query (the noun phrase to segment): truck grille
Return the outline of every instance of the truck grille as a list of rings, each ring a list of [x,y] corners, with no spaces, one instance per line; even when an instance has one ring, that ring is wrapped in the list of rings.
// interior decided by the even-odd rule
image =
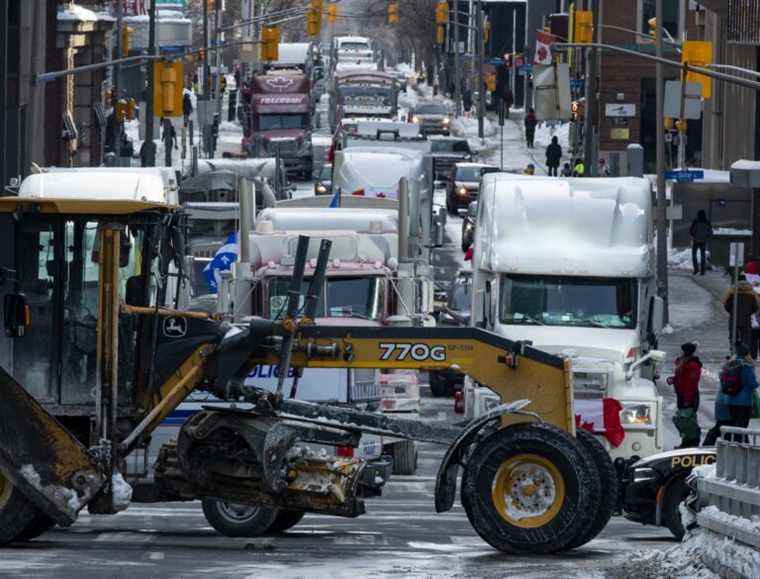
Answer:
[[[380,400],[381,392],[376,370],[372,369],[356,369],[351,371],[351,402],[363,402],[376,401]]]
[[[609,378],[609,374],[605,372],[598,372],[578,371],[573,373],[573,390],[575,399],[599,399],[604,397],[608,384]]]
[[[280,156],[289,155],[295,155],[298,151],[298,147],[296,141],[289,140],[287,141],[278,141],[269,143],[267,149],[270,154],[275,154],[279,152]]]

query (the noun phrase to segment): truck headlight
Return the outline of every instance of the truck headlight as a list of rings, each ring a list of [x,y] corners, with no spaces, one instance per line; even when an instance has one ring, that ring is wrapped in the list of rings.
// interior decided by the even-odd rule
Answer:
[[[628,425],[638,425],[651,426],[653,425],[650,406],[645,404],[631,404],[627,405],[624,405],[623,410],[620,412],[621,422],[623,426]]]
[[[447,117],[445,117],[442,119],[442,123],[445,125],[448,125],[450,121],[451,120]]]
[[[321,184],[319,184],[316,189],[318,193],[322,194],[326,193],[327,190],[325,186]]]
[[[414,123],[419,124],[420,122],[420,120],[418,116],[413,116],[412,121]]]
[[[464,187],[460,187],[457,192],[458,195],[463,198],[468,196],[468,192],[466,188]]]

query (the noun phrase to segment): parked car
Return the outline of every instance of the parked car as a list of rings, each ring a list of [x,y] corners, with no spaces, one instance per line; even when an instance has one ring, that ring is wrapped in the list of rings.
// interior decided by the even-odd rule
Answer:
[[[324,164],[321,168],[314,185],[314,192],[315,196],[332,194],[332,164]]]
[[[470,272],[462,270],[458,273],[457,277],[450,286],[446,303],[437,313],[438,327],[451,327],[468,326],[470,318],[472,277]],[[432,394],[437,397],[450,396],[456,391],[462,389],[464,381],[464,375],[455,370],[448,369],[435,371],[429,371],[429,382]]]
[[[500,171],[497,167],[479,163],[461,162],[454,165],[447,188],[446,206],[450,214],[456,215],[461,208],[467,208],[470,203],[478,199],[481,177],[486,174]]]
[[[413,123],[420,125],[422,134],[427,135],[435,134],[450,135],[451,112],[445,105],[438,103],[422,103],[415,106],[411,112],[411,119]]]
[[[465,252],[471,247],[474,241],[474,237],[476,224],[477,208],[478,201],[472,201],[468,206],[467,210],[463,219],[462,225],[461,244],[462,251]]]

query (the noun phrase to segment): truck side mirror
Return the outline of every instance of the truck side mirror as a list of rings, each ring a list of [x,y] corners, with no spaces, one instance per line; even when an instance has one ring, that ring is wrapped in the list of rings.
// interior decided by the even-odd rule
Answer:
[[[446,209],[443,207],[439,207],[437,217],[435,224],[435,247],[438,248],[443,247],[445,238],[446,214]]]
[[[651,331],[655,336],[659,336],[662,332],[664,325],[664,318],[665,308],[664,301],[660,296],[655,296],[652,298],[651,311]]]
[[[31,325],[31,317],[29,307],[24,296],[19,293],[7,293],[4,298],[4,324],[7,337],[15,338],[24,336],[26,327]]]
[[[472,219],[473,221],[475,220],[477,215],[478,203],[477,201],[473,201],[468,205],[467,212],[468,217]]]

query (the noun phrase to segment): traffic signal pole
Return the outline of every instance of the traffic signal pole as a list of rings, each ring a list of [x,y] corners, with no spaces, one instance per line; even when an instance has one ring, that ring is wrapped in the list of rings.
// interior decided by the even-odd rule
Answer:
[[[478,135],[482,142],[484,138],[485,96],[484,61],[484,33],[483,29],[484,25],[482,7],[482,0],[477,0],[477,35],[478,75],[478,81],[479,85],[478,90],[479,99],[478,110]]]
[[[454,42],[454,80],[455,86],[454,90],[455,112],[456,116],[460,116],[462,112],[461,70],[461,65],[459,48],[460,44],[459,39],[460,34],[459,21],[459,0],[453,0],[454,4],[453,10],[454,12],[454,26],[453,30]]]
[[[664,316],[666,323],[669,318],[668,281],[667,259],[668,261],[666,206],[665,157],[664,116],[664,72],[663,63],[658,59],[656,66],[656,161],[657,183],[656,229],[657,237],[657,285],[658,295],[664,300]],[[656,0],[656,57],[663,60],[663,0]]]
[[[585,175],[590,176],[596,176],[595,150],[594,143],[595,139],[594,128],[594,119],[596,95],[597,91],[596,85],[597,73],[597,49],[589,47],[586,51],[585,99],[584,108],[584,157]],[[597,0],[588,0],[588,8],[593,15],[592,41],[598,38],[598,9]]]
[[[145,154],[142,161],[143,166],[154,167],[156,163],[156,146],[154,140],[154,104],[153,100],[154,90],[154,83],[153,62],[148,62],[148,88],[146,98],[146,127],[144,144],[145,150]],[[156,3],[152,1],[149,11],[149,53],[154,56],[157,55],[156,34]]]

